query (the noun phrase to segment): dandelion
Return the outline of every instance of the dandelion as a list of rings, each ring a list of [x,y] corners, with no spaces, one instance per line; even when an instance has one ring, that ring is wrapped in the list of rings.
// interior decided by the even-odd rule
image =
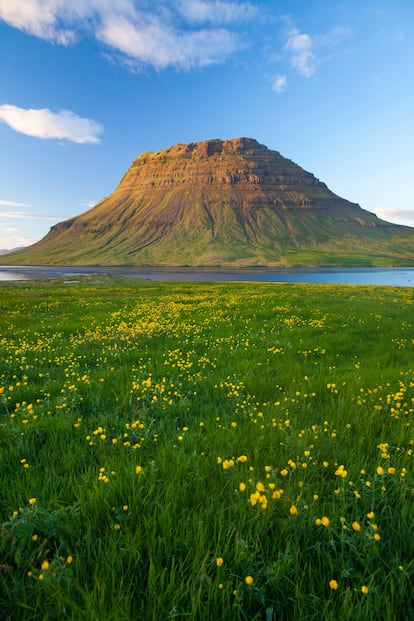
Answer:
[[[361,588],[361,592],[365,595],[368,594],[369,590],[369,588],[365,585],[364,584]]]
[[[48,569],[49,567],[49,562],[46,560],[42,562],[41,566],[41,570],[44,571]]]
[[[376,516],[375,515],[373,511],[369,511],[371,512],[367,513],[367,517],[368,519],[372,519]]]
[[[288,475],[288,470],[286,469],[282,469],[280,472],[281,476],[285,477],[286,476]]]
[[[240,492],[244,492],[246,489],[246,484],[243,482],[242,481],[239,485],[239,488]]]
[[[375,541],[379,541],[381,540],[381,536],[380,534],[376,532],[374,535],[374,539]]]
[[[377,474],[380,476],[384,475],[384,469],[380,466],[378,466],[376,470]]]
[[[289,510],[290,514],[292,515],[296,515],[298,514],[298,510],[296,506],[294,505],[292,505]]]
[[[138,466],[135,467],[135,472],[136,474],[140,474],[142,471],[142,467],[138,465]]]
[[[223,565],[224,561],[222,557],[217,557],[216,559],[216,563],[217,567],[221,567]]]
[[[34,542],[38,540],[38,534],[33,534],[32,537],[32,541],[34,541]]]
[[[325,516],[321,518],[321,524],[326,527],[328,527],[330,524],[330,519],[327,517]]]
[[[353,530],[357,532],[361,531],[361,526],[358,521],[354,521],[353,523],[352,521],[352,526]]]
[[[244,463],[247,462],[248,459],[246,455],[240,455],[237,459],[240,463]]]
[[[38,498],[30,498],[29,500],[29,504],[32,505],[34,505],[36,503],[37,499]]]
[[[339,586],[338,582],[334,579],[333,579],[329,581],[329,586],[331,590],[337,590]]]
[[[251,576],[249,575],[245,577],[245,583],[248,585],[252,585],[254,582],[254,578]]]
[[[68,555],[66,559],[66,563],[69,564],[71,564],[73,561],[73,557],[70,555]]]

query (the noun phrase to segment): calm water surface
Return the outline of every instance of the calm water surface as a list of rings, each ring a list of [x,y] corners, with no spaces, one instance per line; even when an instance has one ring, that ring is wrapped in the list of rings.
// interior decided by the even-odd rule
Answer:
[[[255,269],[239,269],[181,268],[144,268],[122,267],[49,267],[27,266],[0,266],[0,281],[9,281],[60,278],[75,279],[79,277],[90,275],[125,276],[160,281],[182,281],[227,282],[234,281],[257,282],[285,282],[308,283],[381,285],[414,287],[414,268],[336,268],[314,269],[289,269],[283,270],[259,268]]]

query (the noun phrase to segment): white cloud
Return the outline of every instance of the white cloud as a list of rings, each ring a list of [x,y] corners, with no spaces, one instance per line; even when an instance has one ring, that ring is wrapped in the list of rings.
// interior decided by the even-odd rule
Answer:
[[[4,200],[0,199],[0,206],[17,207],[30,207],[30,205],[25,203],[16,202],[14,201]]]
[[[47,215],[33,214],[25,212],[16,212],[10,211],[6,212],[0,211],[0,218],[13,219],[37,220],[54,220],[58,221],[64,219],[61,217]]]
[[[220,60],[222,56],[233,52],[237,46],[235,37],[224,28],[177,32],[174,28],[161,22],[157,18],[153,18],[138,26],[121,17],[111,19],[97,31],[97,37],[108,46],[112,47],[115,51],[123,53],[129,60],[133,60],[143,64],[151,64],[159,70],[171,65],[186,69],[210,65]]]
[[[0,19],[21,30],[51,42],[67,45],[74,43],[83,36],[92,37],[109,47],[129,66],[152,65],[157,68],[171,66],[187,69],[217,63],[240,46],[239,36],[226,26],[251,18],[256,11],[250,2],[239,0],[159,0],[154,3],[131,0],[17,0],[0,0]]]
[[[18,247],[27,246],[34,243],[38,241],[39,237],[29,236],[22,231],[16,228],[11,227],[2,228],[0,235],[0,249],[6,249],[11,250]]]
[[[400,209],[378,209],[376,212],[377,216],[387,221],[389,221],[407,225],[414,226],[414,209],[406,209],[408,210]]]
[[[281,93],[285,91],[287,87],[287,76],[285,75],[277,75],[274,79],[272,83],[272,90],[277,93]]]
[[[313,50],[314,45],[310,35],[302,33],[301,34],[297,28],[295,28],[289,33],[285,48],[290,54],[290,60],[291,64],[299,73],[305,77],[311,77],[315,71],[315,65],[316,59]]]
[[[92,120],[80,117],[70,111],[62,110],[56,113],[52,112],[48,109],[26,109],[8,104],[0,105],[0,121],[4,122],[16,131],[20,132],[27,135],[44,139],[62,139],[71,141],[77,143],[100,143],[98,136],[103,130],[103,127],[98,123]]]
[[[189,21],[196,23],[205,22],[218,23],[222,24],[243,21],[252,17],[257,13],[257,9],[249,2],[237,2],[218,0],[178,0],[177,6],[182,15]]]

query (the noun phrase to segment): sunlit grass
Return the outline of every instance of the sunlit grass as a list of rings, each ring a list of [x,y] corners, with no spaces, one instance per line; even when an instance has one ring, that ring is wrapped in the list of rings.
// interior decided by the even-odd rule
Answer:
[[[1,462],[0,612],[3,619],[222,619],[407,620],[413,618],[413,454],[414,372],[413,289],[379,287],[240,284],[152,283],[100,279],[72,282],[4,284],[0,290],[0,450]]]

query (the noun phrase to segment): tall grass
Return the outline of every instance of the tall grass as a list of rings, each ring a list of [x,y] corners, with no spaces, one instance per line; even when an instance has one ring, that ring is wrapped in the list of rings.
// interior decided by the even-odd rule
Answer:
[[[414,618],[413,470],[414,354],[413,312],[414,290],[381,287],[236,284],[155,283],[91,278],[73,282],[3,284],[0,290],[0,456],[1,462],[0,617],[9,620],[66,619],[114,620],[205,619],[240,620],[408,620]]]

